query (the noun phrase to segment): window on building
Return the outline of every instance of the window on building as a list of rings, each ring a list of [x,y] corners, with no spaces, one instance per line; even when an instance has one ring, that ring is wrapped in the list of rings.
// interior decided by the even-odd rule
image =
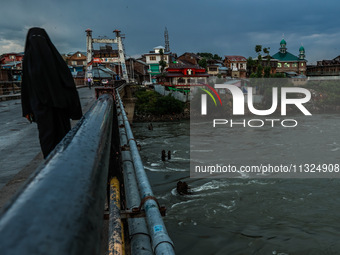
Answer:
[[[277,65],[278,68],[281,68],[282,66],[281,62],[280,64],[279,62]]]
[[[75,61],[71,61],[71,65],[75,66],[76,64],[77,66],[77,62]]]
[[[14,55],[10,55],[9,58],[10,59],[15,59],[15,56]]]
[[[292,66],[293,67],[297,67],[297,63],[293,63]]]
[[[179,78],[178,79],[178,83],[185,83],[185,80],[181,77]]]
[[[284,63],[284,67],[290,67],[290,64],[288,63]]]
[[[164,61],[167,61],[168,57],[167,59],[167,56],[164,56]]]
[[[78,53],[77,56],[80,57],[81,57],[81,53]]]
[[[304,66],[304,63],[301,63],[301,66]]]
[[[150,56],[150,61],[155,61],[156,60],[156,56]]]

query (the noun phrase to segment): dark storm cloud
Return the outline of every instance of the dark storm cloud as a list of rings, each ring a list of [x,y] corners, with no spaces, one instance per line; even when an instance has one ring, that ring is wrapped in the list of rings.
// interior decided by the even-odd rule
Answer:
[[[24,0],[13,0],[2,3],[2,10],[7,10],[0,17],[0,54],[10,50],[17,51],[23,48],[26,33],[29,27],[35,26],[44,27],[61,53],[79,50],[85,51],[85,28],[92,28],[94,37],[102,36],[113,37],[112,30],[119,29],[126,35],[125,46],[128,55],[136,55],[146,53],[154,47],[160,45],[164,45],[164,27],[168,28],[170,39],[170,47],[172,51],[181,54],[187,51],[193,52],[206,51],[216,53],[222,56],[237,54],[247,57],[255,55],[254,48],[257,43],[270,48],[270,54],[277,53],[283,33],[287,43],[288,51],[296,55],[301,44],[305,46],[307,59],[311,62],[321,59],[328,59],[340,55],[338,44],[340,37],[338,26],[340,19],[338,13],[340,4],[337,0],[327,1],[304,0],[300,1],[288,0],[284,1],[272,0],[217,0],[207,1],[197,0],[175,1],[161,0],[115,0],[80,1]]]

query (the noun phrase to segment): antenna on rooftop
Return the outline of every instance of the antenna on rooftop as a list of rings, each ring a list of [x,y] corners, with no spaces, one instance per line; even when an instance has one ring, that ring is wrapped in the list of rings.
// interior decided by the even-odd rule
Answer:
[[[164,37],[165,39],[165,52],[170,52],[169,39],[169,37],[167,27],[165,27]]]

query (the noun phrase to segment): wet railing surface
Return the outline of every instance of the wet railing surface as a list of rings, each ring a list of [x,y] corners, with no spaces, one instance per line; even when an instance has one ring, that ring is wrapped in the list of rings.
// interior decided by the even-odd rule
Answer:
[[[104,207],[108,181],[111,177],[113,148],[117,148],[117,143],[124,147],[121,151],[121,165],[124,182],[126,207],[120,212],[125,216],[130,213],[131,217],[126,220],[128,227],[128,237],[132,254],[174,254],[173,244],[168,234],[161,215],[159,205],[153,193],[139,154],[138,149],[121,100],[119,91],[124,89],[125,85],[117,89],[115,95],[107,94],[101,95],[91,108],[50,154],[44,163],[39,167],[22,188],[2,210],[0,214],[0,255],[14,254],[36,255],[45,254],[100,254]],[[122,242],[123,228],[118,227],[122,219],[118,207],[114,214],[110,216],[110,229],[109,238],[110,248]],[[119,201],[114,201],[113,205],[119,206]],[[112,255],[118,252],[111,249]],[[140,216],[134,217],[134,213]]]
[[[27,255],[52,254],[99,254],[101,241],[101,231],[103,220],[103,212],[106,192],[113,116],[113,100],[111,95],[102,95],[91,108],[61,142],[41,166],[36,171],[33,177],[2,211],[0,219],[0,254],[23,254]]]

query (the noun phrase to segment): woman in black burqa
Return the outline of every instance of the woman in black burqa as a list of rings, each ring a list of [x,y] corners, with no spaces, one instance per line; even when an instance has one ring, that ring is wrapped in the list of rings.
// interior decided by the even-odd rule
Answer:
[[[45,158],[63,138],[71,128],[70,119],[80,119],[82,116],[82,110],[77,90],[73,78],[67,65],[51,41],[45,30],[41,28],[30,28],[27,34],[23,64],[23,75],[21,93],[22,108],[23,116],[31,121],[35,121],[38,127],[40,143],[44,158]]]

